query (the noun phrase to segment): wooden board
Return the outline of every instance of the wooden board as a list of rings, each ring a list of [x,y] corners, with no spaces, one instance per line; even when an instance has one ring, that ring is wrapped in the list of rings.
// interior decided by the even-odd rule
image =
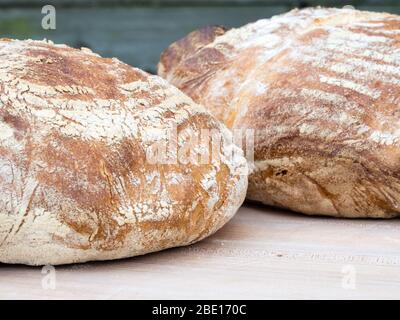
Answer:
[[[400,220],[348,220],[318,217],[310,217],[275,209],[246,204],[231,222],[213,236],[195,245],[118,261],[90,263],[78,265],[56,267],[56,288],[52,290],[41,284],[48,275],[43,275],[41,268],[0,264],[0,298],[47,299],[192,299],[278,299],[282,298],[295,299],[337,299],[370,298],[387,299],[400,298]]]

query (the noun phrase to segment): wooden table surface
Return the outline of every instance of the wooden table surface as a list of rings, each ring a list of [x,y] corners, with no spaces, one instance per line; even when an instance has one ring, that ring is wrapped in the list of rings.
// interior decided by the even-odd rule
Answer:
[[[264,207],[246,204],[231,222],[213,236],[195,245],[124,260],[55,267],[55,276],[43,273],[41,268],[0,264],[0,298],[5,299],[197,299],[307,299],[400,298],[400,220],[349,220],[307,216]],[[54,280],[55,288],[51,288],[49,280]]]

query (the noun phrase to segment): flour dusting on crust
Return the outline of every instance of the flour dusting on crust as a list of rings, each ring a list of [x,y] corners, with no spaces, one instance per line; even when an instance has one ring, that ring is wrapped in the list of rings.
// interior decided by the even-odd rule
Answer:
[[[230,128],[256,129],[255,171],[250,177],[248,195],[250,199],[306,213],[351,217],[391,217],[399,215],[400,195],[398,162],[400,158],[400,36],[400,17],[392,14],[366,12],[349,9],[308,8],[265,19],[228,31],[214,30],[215,36],[201,37],[206,31],[200,30],[170,46],[161,57],[159,74],[177,86],[199,103],[205,106]]]
[[[246,175],[236,173],[247,166],[243,157],[231,158],[223,156],[233,145],[221,146],[220,164],[195,165],[149,163],[146,156],[151,145],[163,138],[166,130],[176,128],[180,131],[190,127],[193,131],[210,128],[226,133],[226,129],[204,109],[164,80],[122,63],[116,59],[104,59],[87,49],[79,50],[43,41],[1,39],[0,45],[0,262],[32,264],[59,264],[129,257],[198,241],[218,230],[232,217],[244,199],[247,186]],[[205,176],[212,176],[214,186],[202,184]]]

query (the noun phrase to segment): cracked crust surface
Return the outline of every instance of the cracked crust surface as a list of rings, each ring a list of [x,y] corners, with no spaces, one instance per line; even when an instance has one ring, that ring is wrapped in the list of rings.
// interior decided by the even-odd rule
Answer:
[[[216,231],[230,219],[244,200],[248,179],[243,173],[248,164],[240,153],[234,158],[228,156],[236,147],[229,143],[230,132],[205,110],[164,80],[128,66],[115,59],[105,59],[86,49],[79,50],[42,41],[1,39],[0,47],[0,262],[36,265],[73,263],[94,260],[104,260],[135,256],[176,246],[186,245],[200,240]],[[218,151],[221,161],[207,164],[164,164],[148,162],[147,150],[160,139],[162,131],[175,126],[179,133],[197,134],[200,129],[214,129],[227,138]],[[193,147],[204,147],[197,142]]]
[[[400,16],[383,13],[375,13],[346,9],[309,8],[311,9],[297,10],[227,31],[216,28],[196,31],[169,47],[161,56],[159,74],[206,107],[230,128],[255,129],[255,157],[254,170],[249,179],[248,198],[272,205],[287,208],[308,214],[318,214],[345,217],[365,217],[388,218],[400,215],[400,179],[399,171],[400,149]],[[209,36],[214,31],[215,37]]]

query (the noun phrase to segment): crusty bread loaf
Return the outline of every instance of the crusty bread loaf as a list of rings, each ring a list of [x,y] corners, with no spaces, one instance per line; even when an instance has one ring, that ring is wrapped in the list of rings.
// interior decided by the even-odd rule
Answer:
[[[254,170],[249,179],[248,198],[271,205],[288,208],[299,212],[344,217],[365,217],[388,218],[398,216],[400,209],[400,16],[381,13],[364,12],[348,9],[333,9],[313,8],[293,11],[267,20],[262,20],[226,32],[220,27],[202,29],[173,44],[163,53],[159,66],[159,74],[182,90],[232,128],[255,129]]]
[[[198,241],[218,230],[232,217],[244,199],[247,187],[246,160],[230,138],[230,131],[203,108],[162,79],[126,65],[115,59],[104,59],[87,49],[80,50],[40,41],[21,41],[2,39],[0,45],[0,262],[35,265],[60,264],[129,257]],[[202,129],[211,129],[221,133],[223,143],[217,151],[220,158],[209,163],[177,162],[148,161],[154,145],[162,140],[168,129],[174,127],[177,131],[177,144],[184,146],[186,137],[197,134]],[[200,141],[189,140],[194,148],[209,148]]]

